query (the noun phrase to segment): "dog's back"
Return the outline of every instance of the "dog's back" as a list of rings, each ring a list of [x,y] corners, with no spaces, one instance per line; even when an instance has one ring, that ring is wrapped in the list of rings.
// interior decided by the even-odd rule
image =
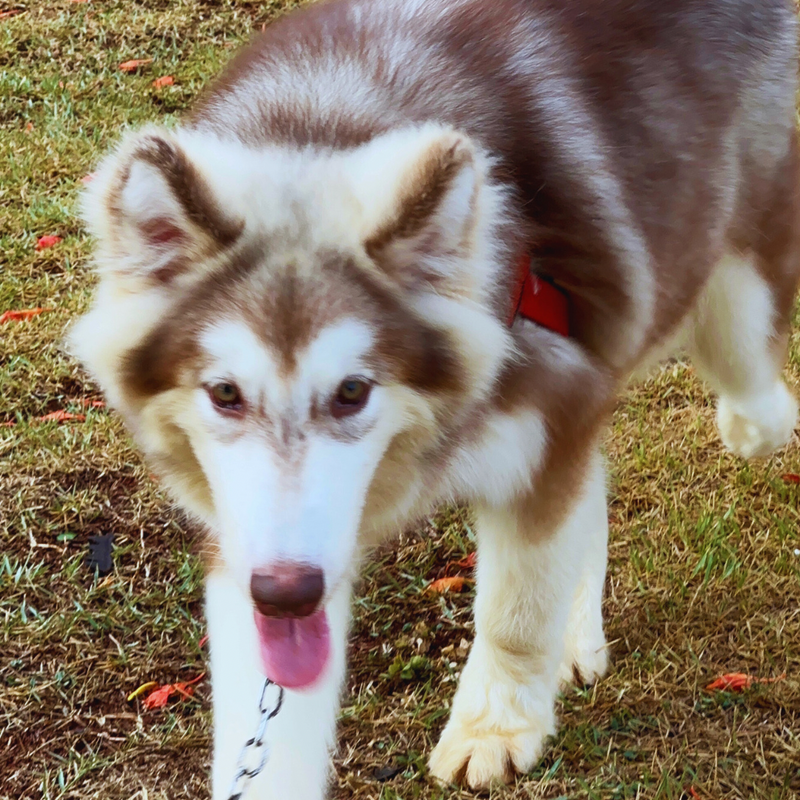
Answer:
[[[612,366],[627,368],[648,348],[666,335],[694,301],[711,268],[728,248],[760,248],[798,218],[794,197],[795,163],[792,109],[795,97],[796,17],[785,0],[587,0],[577,3],[560,0],[391,0],[382,3],[334,0],[311,6],[274,24],[232,63],[195,113],[194,126],[255,144],[278,141],[291,147],[352,148],[383,132],[431,120],[461,129],[500,158],[496,168],[515,185],[524,214],[516,235],[535,243],[535,268],[567,287],[574,305],[574,334]],[[781,314],[788,313],[795,271],[769,268],[781,289]],[[753,211],[769,205],[776,211],[769,221]]]

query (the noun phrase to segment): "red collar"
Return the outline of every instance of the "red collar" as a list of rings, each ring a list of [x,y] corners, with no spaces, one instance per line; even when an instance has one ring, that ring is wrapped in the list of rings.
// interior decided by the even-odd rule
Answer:
[[[512,300],[512,309],[508,321],[510,326],[518,315],[564,336],[569,336],[569,308],[567,295],[553,284],[531,272],[531,257],[526,253],[520,258],[517,269],[517,279]]]

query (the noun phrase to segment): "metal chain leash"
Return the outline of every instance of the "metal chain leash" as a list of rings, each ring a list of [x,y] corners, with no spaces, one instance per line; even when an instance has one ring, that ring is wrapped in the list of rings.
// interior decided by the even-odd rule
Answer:
[[[276,716],[282,707],[284,696],[284,689],[266,678],[260,694],[259,706],[260,718],[256,734],[245,742],[238,761],[237,770],[230,789],[228,800],[241,800],[249,784],[265,767],[269,757],[269,748],[264,741],[267,726],[268,722]],[[269,686],[276,686],[278,693],[276,702],[272,708],[266,701]],[[255,760],[255,756],[259,759],[254,766],[247,767],[248,759]]]

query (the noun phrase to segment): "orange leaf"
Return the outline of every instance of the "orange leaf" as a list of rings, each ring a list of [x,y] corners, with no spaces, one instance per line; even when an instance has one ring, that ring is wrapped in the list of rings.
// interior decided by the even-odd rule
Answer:
[[[134,72],[140,67],[145,66],[153,62],[153,58],[147,58],[145,59],[134,59],[123,62],[119,65],[119,69],[125,72]]]
[[[785,483],[800,484],[800,475],[792,473],[788,473],[783,475],[782,474],[782,478]]]
[[[696,800],[702,800],[701,796],[699,794],[695,788],[694,786],[690,786],[688,790],[690,796]]]
[[[207,634],[206,634],[199,640],[198,647],[201,648],[205,646],[209,639],[209,635]]]
[[[458,569],[473,569],[476,565],[476,558],[477,554],[473,551],[461,560],[448,562],[445,568],[445,572]]]
[[[27,320],[44,312],[53,310],[49,308],[37,307],[37,308],[18,310],[9,310],[0,315],[0,324],[10,321],[16,321]]]
[[[85,415],[81,414],[76,414],[60,409],[36,418],[37,421],[43,422],[56,421],[54,422],[77,421],[81,422],[85,421]]]
[[[767,684],[780,681],[786,678],[785,672],[778,676],[773,678],[760,678],[742,673],[730,673],[722,675],[706,686],[706,690],[711,691],[717,690],[734,691],[741,691],[744,689],[749,688],[754,684]]]
[[[144,699],[143,704],[147,710],[165,707],[174,690],[172,684],[166,684],[153,691]]]
[[[55,235],[46,235],[39,238],[35,246],[35,250],[42,250],[47,249],[61,242],[62,241],[62,237]]]
[[[469,553],[465,558],[457,562],[456,561],[456,566],[466,569],[470,569],[475,568],[477,560],[477,555],[476,551],[472,551],[474,552]]]
[[[199,682],[206,676],[206,672],[203,672],[195,678],[180,685],[185,686],[190,686],[195,684]]]
[[[156,689],[152,692],[144,699],[143,704],[147,710],[165,707],[173,694],[179,694],[187,698],[191,697],[193,693],[192,685],[197,683],[205,677],[206,673],[204,672],[192,680],[187,682],[178,682],[174,684],[166,684]]]
[[[92,400],[88,398],[84,398],[79,401],[82,406],[88,408],[104,408],[106,404],[104,401],[98,400]]]
[[[154,88],[161,88],[174,85],[174,79],[172,75],[168,75],[157,78],[151,83]]]
[[[461,576],[454,576],[452,577],[445,577],[434,581],[427,587],[427,591],[435,593],[458,592],[462,591],[465,583],[465,578]]]
[[[192,688],[183,683],[177,683],[173,685],[175,692],[181,695],[186,699],[191,699],[193,692]]]

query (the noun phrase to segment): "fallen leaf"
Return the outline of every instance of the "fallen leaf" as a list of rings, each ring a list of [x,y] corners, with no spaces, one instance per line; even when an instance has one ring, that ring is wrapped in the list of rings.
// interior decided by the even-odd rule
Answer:
[[[62,241],[62,237],[55,235],[47,235],[40,237],[36,243],[35,248],[37,251],[47,249],[61,242]]]
[[[477,561],[477,555],[476,551],[472,551],[474,552],[469,553],[465,558],[455,563],[455,565],[461,568],[466,569],[470,569],[475,568]]]
[[[773,678],[761,678],[741,673],[730,673],[722,675],[706,686],[707,691],[721,690],[730,691],[741,691],[752,686],[754,684],[769,684],[784,680],[787,677],[785,672],[778,676]]]
[[[11,9],[13,10],[0,11],[0,20],[22,13],[22,9]]]
[[[435,593],[459,592],[463,589],[466,579],[461,576],[454,576],[450,577],[445,577],[434,581],[427,587],[427,591]]]
[[[35,418],[31,422],[59,422],[76,421],[81,422],[85,421],[85,415],[72,413],[62,409],[60,409]],[[7,421],[0,424],[1,427],[11,427],[16,425],[16,421]]]
[[[782,475],[782,480],[786,483],[796,484],[800,484],[800,475],[792,473],[789,473]]]
[[[36,418],[36,421],[43,422],[55,421],[55,422],[78,421],[82,422],[85,421],[85,415],[68,412],[62,409],[60,409]]]
[[[30,121],[28,121],[25,126],[25,130],[27,133],[31,133],[34,129],[34,124]]]
[[[452,561],[448,562],[445,568],[445,572],[467,569],[474,569],[476,565],[476,558],[477,554],[473,551],[463,558],[457,561]]]
[[[27,320],[40,314],[53,310],[50,308],[37,307],[37,308],[18,310],[9,310],[0,315],[0,324],[10,321],[16,321]]]
[[[150,681],[141,685],[127,696],[126,701],[130,702],[138,696],[142,694],[149,689],[150,689],[159,685],[156,681]]]
[[[174,85],[174,79],[172,75],[168,75],[157,78],[151,83],[154,88],[161,88]]]
[[[119,69],[125,72],[132,72],[143,66],[153,63],[153,58],[147,58],[145,59],[134,59],[123,62],[119,65]]]
[[[106,404],[104,401],[98,400],[93,400],[89,398],[84,398],[79,401],[81,406],[88,408],[104,408]]]
[[[170,698],[173,694],[178,694],[188,699],[192,696],[193,692],[192,686],[197,683],[205,677],[206,673],[204,672],[192,680],[187,682],[177,682],[174,684],[166,684],[156,689],[152,692],[144,699],[143,704],[148,710],[165,707]]]
[[[150,710],[158,708],[163,708],[167,703],[173,691],[173,687],[171,684],[167,684],[156,689],[152,692],[144,699],[143,704],[146,709]]]
[[[695,788],[694,786],[690,786],[688,790],[690,796],[696,800],[702,800],[701,796],[699,794]]]
[[[205,634],[200,640],[197,647],[201,648],[205,646],[209,639],[209,634]]]

